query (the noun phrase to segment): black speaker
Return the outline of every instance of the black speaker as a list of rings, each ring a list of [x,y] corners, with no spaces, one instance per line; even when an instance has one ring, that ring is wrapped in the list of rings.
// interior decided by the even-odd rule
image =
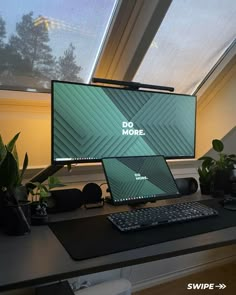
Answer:
[[[183,195],[189,195],[195,193],[198,189],[198,183],[196,179],[192,177],[188,177],[186,178],[179,178],[175,179],[176,184],[178,189],[182,196]]]
[[[70,211],[74,210],[80,207],[81,207],[84,202],[83,194],[80,189],[71,189],[51,190],[51,196],[47,199],[48,207],[47,209],[48,213],[56,213]]]
[[[85,185],[82,191],[83,192],[84,204],[89,204],[98,203],[102,201],[102,191],[100,187],[100,186],[95,183],[89,183]]]
[[[47,209],[48,213],[56,213],[70,211],[77,209],[83,205],[87,208],[94,208],[103,206],[104,203],[102,197],[102,191],[99,185],[95,183],[87,183],[82,190],[78,189],[69,189],[51,190],[51,196],[47,199],[48,207]],[[90,204],[95,204],[95,206],[87,206]]]

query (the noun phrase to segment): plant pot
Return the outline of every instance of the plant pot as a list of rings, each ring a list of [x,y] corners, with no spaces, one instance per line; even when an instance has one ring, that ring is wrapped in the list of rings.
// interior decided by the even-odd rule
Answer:
[[[36,201],[31,203],[31,224],[34,225],[44,225],[48,223],[48,215],[46,210],[46,206],[42,208],[40,207],[42,206],[40,202],[38,201]]]
[[[201,184],[200,182],[200,190],[202,195],[211,195],[211,184],[210,183],[208,184]]]
[[[10,205],[4,206],[2,210],[3,216],[3,228],[5,233],[9,235],[23,235],[29,233],[30,233],[31,215],[30,206],[30,202],[28,201],[19,201],[19,205]]]
[[[213,195],[217,195],[221,193],[221,195],[228,194],[231,192],[230,174],[230,170],[228,169],[224,169],[226,170],[217,170],[214,176],[213,183],[213,192],[212,190]]]

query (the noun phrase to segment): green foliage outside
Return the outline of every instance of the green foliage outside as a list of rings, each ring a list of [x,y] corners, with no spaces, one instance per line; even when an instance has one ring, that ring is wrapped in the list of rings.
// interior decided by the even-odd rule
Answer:
[[[76,64],[75,46],[71,43],[70,43],[62,56],[57,57],[53,56],[52,49],[49,45],[49,35],[48,30],[44,22],[37,25],[35,23],[36,18],[31,11],[30,13],[23,15],[21,21],[17,23],[15,32],[6,43],[6,25],[4,19],[0,16],[0,85],[4,85],[3,88],[15,89],[21,89],[23,84],[27,86],[27,87],[39,89],[50,88],[50,80],[55,79],[82,82],[82,80],[79,76],[82,68]]]

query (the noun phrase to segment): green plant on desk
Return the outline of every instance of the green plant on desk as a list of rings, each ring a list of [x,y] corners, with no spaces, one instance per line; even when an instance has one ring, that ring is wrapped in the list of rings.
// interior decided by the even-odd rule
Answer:
[[[229,175],[230,170],[234,169],[234,165],[236,164],[236,154],[229,154],[223,153],[224,145],[222,141],[218,139],[214,139],[212,142],[212,147],[215,152],[217,152],[217,157],[216,159],[212,157],[208,156],[204,156],[198,159],[203,161],[201,165],[198,169],[199,179],[200,186],[203,194],[209,194],[213,192],[217,186],[217,182],[220,178],[218,177],[225,178],[226,183]],[[224,190],[224,187],[221,188]]]
[[[17,140],[20,134],[21,133],[17,133],[7,144],[4,143],[1,134],[0,137],[0,217],[2,216],[1,222],[8,228],[9,233],[11,232],[22,233],[30,231],[30,227],[22,208],[24,200],[24,207],[27,202],[27,192],[26,187],[22,185],[23,177],[28,165],[28,157],[27,153],[25,153],[22,170],[20,170],[19,165],[19,160],[16,145]]]
[[[26,185],[28,186],[32,199],[32,201],[33,215],[42,216],[42,217],[47,216],[47,205],[48,199],[51,195],[51,190],[57,187],[61,187],[64,186],[58,178],[59,177],[53,176],[51,176],[47,178],[48,183],[47,185],[39,182],[31,182]]]
[[[21,198],[26,199],[28,195],[20,195],[21,190],[23,177],[28,165],[28,157],[27,153],[25,154],[22,171],[19,168],[19,160],[17,151],[16,146],[16,142],[20,134],[21,133],[17,133],[9,142],[9,143],[5,145],[0,134],[0,182],[1,198],[4,205],[16,205]]]

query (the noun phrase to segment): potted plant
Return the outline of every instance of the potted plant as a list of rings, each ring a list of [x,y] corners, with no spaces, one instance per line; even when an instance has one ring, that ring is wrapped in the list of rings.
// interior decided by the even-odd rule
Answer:
[[[46,224],[48,221],[47,206],[48,208],[48,200],[51,195],[51,192],[50,192],[53,188],[60,187],[64,186],[59,179],[55,176],[49,176],[47,180],[48,184],[47,185],[39,182],[31,182],[27,184],[27,186],[31,195],[32,199],[32,201],[31,206],[32,210],[31,220],[33,225],[39,225]]]
[[[19,168],[19,162],[18,155],[16,147],[16,142],[20,134],[18,133],[5,145],[2,138],[0,134],[0,209],[1,223],[3,223],[7,232],[10,234],[23,234],[30,231],[29,218],[27,221],[27,214],[28,208],[24,207],[21,202],[22,200],[27,201],[27,193],[26,188],[22,185],[22,181],[23,177],[28,165],[28,156],[26,152],[24,159],[22,171]]]
[[[207,195],[211,194],[212,180],[213,172],[211,169],[211,161],[206,159],[204,160],[203,161],[201,167],[198,168],[199,179],[200,189],[202,194]],[[200,159],[202,159],[201,157]]]
[[[236,163],[236,154],[227,154],[223,152],[224,148],[224,145],[222,141],[218,139],[212,139],[212,147],[215,152],[217,152],[217,158],[215,159],[209,156],[204,156],[198,159],[203,161],[201,165],[198,169],[200,187],[203,194],[213,194],[219,191],[226,194],[230,193],[230,181],[229,176],[231,171]]]

